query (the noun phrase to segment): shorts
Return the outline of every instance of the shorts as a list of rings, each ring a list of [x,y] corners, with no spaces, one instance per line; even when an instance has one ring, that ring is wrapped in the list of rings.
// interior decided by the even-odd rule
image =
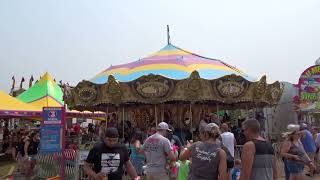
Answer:
[[[304,165],[305,167],[304,163],[298,162],[299,161],[288,160],[287,163],[287,169],[290,175],[291,174],[303,174],[304,170]]]
[[[138,175],[141,176],[143,175],[143,170],[144,160],[142,159],[132,159],[132,163]]]

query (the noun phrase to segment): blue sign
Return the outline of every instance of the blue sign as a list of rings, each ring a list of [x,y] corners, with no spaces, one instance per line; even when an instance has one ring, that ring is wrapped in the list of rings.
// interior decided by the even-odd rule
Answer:
[[[40,143],[40,153],[45,153],[43,154],[50,153],[54,153],[61,152],[62,148],[62,137],[63,129],[61,125],[43,125],[41,128],[40,136],[41,134]]]
[[[48,124],[60,124],[62,123],[63,113],[63,107],[44,107],[43,110],[43,122],[45,125]]]

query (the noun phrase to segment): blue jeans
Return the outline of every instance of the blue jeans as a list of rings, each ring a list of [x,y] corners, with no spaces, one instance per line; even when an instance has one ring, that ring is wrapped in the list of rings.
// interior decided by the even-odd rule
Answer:
[[[281,159],[283,160],[284,164],[285,179],[288,180],[290,179],[290,173],[288,167],[288,162],[286,158]]]

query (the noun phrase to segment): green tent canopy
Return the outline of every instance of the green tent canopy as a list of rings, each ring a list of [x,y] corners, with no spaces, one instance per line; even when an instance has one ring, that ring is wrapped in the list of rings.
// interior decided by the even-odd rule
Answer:
[[[42,106],[42,107],[49,106],[62,106],[63,104],[63,93],[61,89],[57,84],[52,78],[49,73],[46,72],[41,79],[30,88],[18,96],[17,98],[22,101],[26,103],[30,103],[34,105],[39,107]]]

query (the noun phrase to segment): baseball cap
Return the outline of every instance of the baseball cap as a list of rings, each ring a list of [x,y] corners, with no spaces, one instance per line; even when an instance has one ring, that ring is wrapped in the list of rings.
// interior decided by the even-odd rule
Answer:
[[[294,133],[299,131],[301,127],[300,125],[293,124],[289,124],[287,127],[287,131],[281,134],[284,136],[282,137],[286,137],[292,134],[294,134]]]
[[[105,137],[112,138],[118,138],[119,136],[118,130],[116,128],[112,127],[111,128],[107,128],[106,130]]]
[[[300,130],[303,130],[308,128],[308,125],[305,123],[301,123],[300,126]]]
[[[158,124],[157,129],[158,130],[163,130],[172,131],[169,127],[169,126],[166,122],[162,122]]]

